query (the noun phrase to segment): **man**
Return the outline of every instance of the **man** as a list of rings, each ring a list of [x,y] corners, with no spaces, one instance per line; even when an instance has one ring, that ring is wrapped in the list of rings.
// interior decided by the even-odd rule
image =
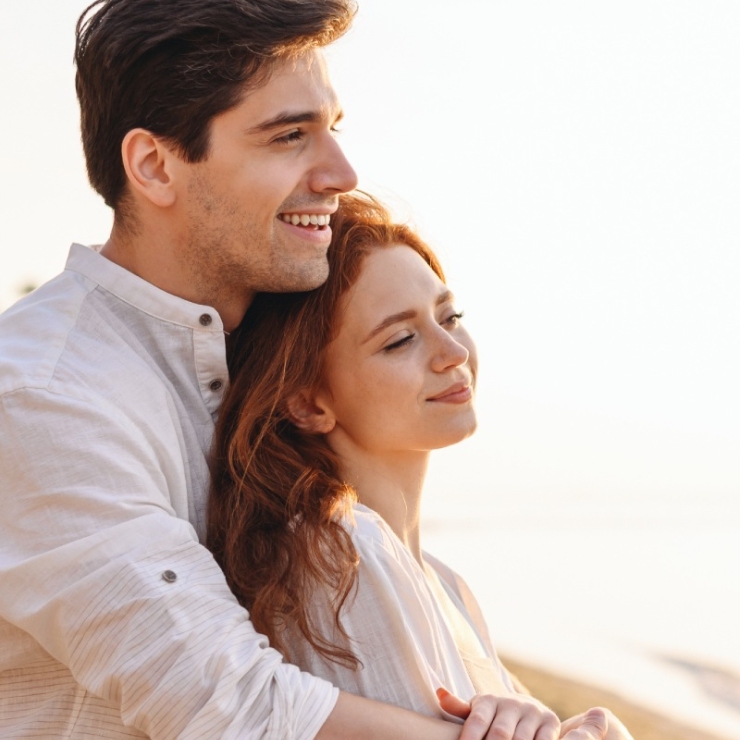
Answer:
[[[3,482],[0,535],[0,733],[3,737],[300,738],[456,738],[460,727],[347,695],[281,661],[235,601],[209,553],[202,546],[208,475],[206,460],[216,413],[228,378],[224,346],[257,292],[313,289],[326,278],[326,252],[337,195],[355,187],[356,177],[333,137],[341,112],[318,49],[345,32],[355,11],[351,0],[97,0],[79,21],[76,57],[83,143],[91,182],[115,213],[111,238],[97,251],[73,245],[65,272],[0,317],[0,472]],[[478,701],[463,736],[484,737],[495,707],[486,699]],[[572,737],[602,738],[605,715],[595,711]]]

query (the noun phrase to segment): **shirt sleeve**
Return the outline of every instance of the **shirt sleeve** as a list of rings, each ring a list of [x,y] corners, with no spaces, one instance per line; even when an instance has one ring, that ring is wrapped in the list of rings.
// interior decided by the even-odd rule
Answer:
[[[67,667],[80,685],[93,694],[119,706],[123,724],[137,729],[155,740],[202,738],[312,739],[331,713],[339,693],[336,688],[287,664],[252,627],[246,611],[236,602],[211,554],[199,544],[191,524],[175,515],[169,470],[183,464],[164,442],[158,447],[148,431],[133,423],[124,411],[100,399],[59,395],[44,389],[26,389],[6,394],[0,401],[0,477],[2,484],[0,523],[0,617],[33,637],[51,656]]]

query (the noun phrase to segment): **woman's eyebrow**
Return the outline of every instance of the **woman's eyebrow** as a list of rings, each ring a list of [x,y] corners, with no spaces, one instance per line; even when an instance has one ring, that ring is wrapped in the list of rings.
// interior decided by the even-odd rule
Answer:
[[[387,317],[377,325],[361,343],[361,344],[365,344],[382,331],[392,325],[398,322],[414,318],[417,316],[417,311],[412,310],[405,311],[393,314]]]
[[[366,343],[379,333],[390,326],[398,322],[414,318],[418,315],[415,310],[406,310],[408,311],[399,312],[388,316],[375,327],[361,343],[361,345]],[[454,295],[449,289],[445,289],[438,297],[435,302],[435,305],[438,306],[444,303],[454,301]]]
[[[436,305],[438,306],[444,303],[449,302],[454,302],[455,297],[453,293],[449,289],[445,289],[438,297],[436,301]]]

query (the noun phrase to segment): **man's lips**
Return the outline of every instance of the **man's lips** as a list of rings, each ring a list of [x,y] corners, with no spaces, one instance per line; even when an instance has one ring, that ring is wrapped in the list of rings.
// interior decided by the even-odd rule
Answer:
[[[456,403],[463,403],[471,399],[473,394],[472,386],[469,381],[464,381],[453,384],[443,391],[427,399],[426,401]]]
[[[322,228],[329,225],[331,217],[331,213],[321,212],[283,212],[278,215],[278,219],[295,226]]]
[[[286,211],[278,214],[277,219],[283,227],[306,242],[316,245],[324,249],[329,245],[332,234],[330,223],[331,216],[335,211],[326,210],[319,213],[317,209],[309,213],[302,211]]]

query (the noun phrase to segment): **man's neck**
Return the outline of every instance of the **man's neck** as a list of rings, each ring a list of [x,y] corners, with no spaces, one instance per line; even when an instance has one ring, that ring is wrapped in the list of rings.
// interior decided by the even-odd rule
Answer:
[[[201,274],[192,272],[191,266],[175,245],[163,235],[151,234],[143,235],[139,233],[130,234],[114,227],[111,237],[100,250],[101,255],[166,292],[196,304],[212,307],[218,312],[226,332],[231,332],[239,325],[254,297],[254,292],[246,291],[232,296],[226,287],[227,281],[215,286]]]

